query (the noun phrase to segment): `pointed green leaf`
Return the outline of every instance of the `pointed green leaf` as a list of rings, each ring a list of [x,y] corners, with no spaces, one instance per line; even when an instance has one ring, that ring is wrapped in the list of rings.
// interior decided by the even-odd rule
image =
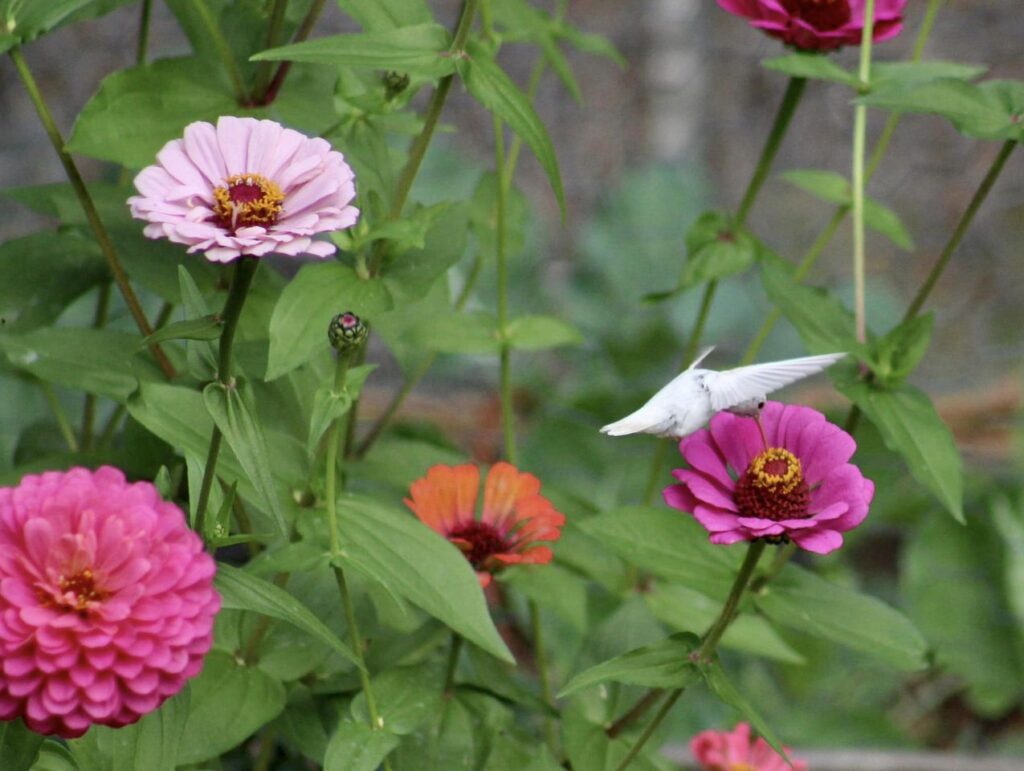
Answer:
[[[211,315],[200,318],[189,319],[171,323],[164,326],[143,340],[140,349],[150,345],[176,339],[210,341],[218,338],[222,332],[223,323],[217,315]]]
[[[537,315],[520,317],[508,322],[508,341],[512,348],[524,350],[542,350],[571,345],[579,345],[584,341],[581,333],[574,327],[566,322],[554,317]]]
[[[316,447],[334,420],[341,418],[348,412],[354,399],[358,397],[366,378],[377,368],[376,364],[354,367],[348,371],[345,388],[340,392],[335,392],[331,383],[325,383],[315,392],[310,421],[310,426],[307,442],[307,453],[312,459],[315,454]]]
[[[574,676],[558,694],[561,699],[580,689],[603,682],[610,681],[661,689],[684,688],[700,678],[700,673],[690,656],[700,643],[699,637],[690,633],[677,633],[658,643],[633,650],[592,667]]]
[[[368,31],[386,30],[404,26],[430,23],[433,19],[429,6],[423,0],[338,0],[338,5]]]
[[[399,736],[384,730],[375,730],[365,723],[360,722],[342,721],[331,737],[324,758],[324,771],[376,771],[388,755],[399,743]]]
[[[724,702],[735,708],[748,719],[754,728],[775,751],[788,763],[790,762],[782,744],[765,721],[744,696],[727,677],[718,661],[707,664],[700,664],[701,672],[712,691]]]
[[[0,756],[3,760],[4,771],[28,771],[35,761],[44,738],[44,736],[28,729],[20,718],[7,721],[0,721]]]
[[[915,627],[904,615],[879,600],[846,587],[826,581],[795,565],[788,565],[784,571],[754,595],[756,605],[773,623],[798,629],[873,656],[902,671],[918,671],[926,666],[927,644]]]
[[[219,562],[215,584],[222,597],[224,608],[251,611],[290,623],[331,647],[347,659],[358,666],[357,658],[350,648],[344,643],[304,605],[293,595],[273,584],[248,572]]]
[[[246,381],[239,379],[230,387],[218,382],[210,383],[203,391],[203,400],[211,417],[237,458],[249,481],[255,490],[262,506],[272,517],[280,532],[285,533],[288,528],[273,476],[268,447],[263,430],[257,418],[251,390]]]
[[[934,317],[934,313],[927,313],[899,324],[873,345],[871,369],[877,382],[885,386],[896,386],[914,371],[928,349],[931,339]]]
[[[792,77],[824,80],[837,82],[856,87],[860,81],[857,75],[842,68],[832,58],[825,54],[809,53],[795,53],[770,59],[762,61],[762,67],[784,73]]]
[[[565,218],[565,197],[555,152],[547,130],[534,109],[529,99],[496,63],[487,49],[471,41],[466,50],[468,57],[458,62],[458,70],[470,94],[521,137],[531,149],[544,170]]]
[[[382,728],[392,734],[408,736],[437,715],[444,699],[443,690],[444,671],[435,663],[390,668],[374,676],[372,680],[372,687]],[[354,718],[365,725],[370,721],[365,692],[360,692],[352,702],[350,709]]]
[[[463,354],[495,354],[501,349],[497,320],[491,313],[484,311],[473,312],[452,313],[435,318],[424,328],[416,334],[416,338],[428,349],[444,353]]]
[[[120,6],[128,3],[133,0],[48,0],[41,2],[30,0],[0,0],[0,54],[19,44],[29,42],[59,27],[82,19],[95,17],[109,12]]]
[[[338,509],[344,546],[342,558],[349,553],[353,558],[353,567],[358,570],[360,565],[373,566],[371,578],[389,576],[387,587],[446,624],[459,634],[500,659],[511,662],[513,658],[495,628],[476,575],[462,553],[444,538],[420,522],[412,513],[388,507],[367,498],[351,496],[338,499]]]

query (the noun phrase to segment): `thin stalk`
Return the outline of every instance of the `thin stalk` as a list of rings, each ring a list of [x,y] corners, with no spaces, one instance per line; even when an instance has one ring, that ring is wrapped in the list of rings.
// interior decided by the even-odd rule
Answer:
[[[119,403],[108,419],[103,428],[97,441],[96,446],[100,448],[106,448],[110,445],[119,422],[123,418],[127,411],[126,406]]]
[[[615,771],[624,771],[636,757],[675,704],[682,695],[684,689],[680,688],[672,692],[650,723],[617,767]]]
[[[511,378],[511,347],[508,341],[508,279],[506,202],[509,187],[505,171],[505,151],[503,123],[496,116],[493,120],[495,144],[495,167],[497,176],[496,195],[496,260],[497,282],[497,322],[501,337],[499,382],[505,457],[508,462],[515,465],[517,460]]]
[[[608,737],[614,739],[626,728],[642,716],[660,699],[664,692],[663,690],[655,688],[650,690],[631,708],[607,728],[605,732]]]
[[[266,728],[261,738],[259,753],[252,771],[270,771],[271,765],[276,754],[277,745],[276,738],[277,729],[273,726]]]
[[[70,452],[75,453],[79,452],[79,446],[74,434],[71,424],[51,384],[45,381],[40,380],[40,386],[57,422],[58,428]]]
[[[244,302],[259,264],[258,260],[242,256],[235,262],[235,267],[224,308],[221,315],[224,325],[220,336],[217,380],[226,387],[231,387],[232,345]],[[215,424],[211,437],[199,497],[197,504],[195,529],[202,535],[205,514],[216,470],[222,438],[219,428]]]
[[[344,436],[342,458],[348,458],[352,457],[355,441],[355,437],[358,420],[358,411],[361,399],[358,396],[352,403],[347,413],[346,417],[347,421]],[[364,344],[358,351],[355,357],[355,364],[360,365],[364,363],[366,352],[366,348]],[[344,485],[344,476],[342,479]]]
[[[274,76],[262,97],[260,104],[265,106],[271,104],[276,98],[290,70],[292,61],[284,61],[279,64]],[[312,31],[324,7],[326,0],[315,0],[292,40],[293,44],[306,40]]]
[[[53,147],[56,152],[104,256],[113,277],[143,337],[148,337],[153,331],[135,294],[93,200],[79,171],[70,155],[65,149],[64,140],[19,47],[10,48],[9,54],[32,101]],[[175,377],[177,373],[159,344],[150,345],[150,350],[160,368],[168,379]]]
[[[865,191],[865,159],[867,116],[867,106],[858,102],[855,108],[853,137],[852,168],[853,261],[855,334],[859,342],[866,342],[866,302],[865,271],[866,253],[864,211]],[[869,86],[871,77],[871,60],[874,25],[875,0],[866,0],[864,11],[864,23],[861,41],[858,77],[862,86]]]
[[[96,394],[89,393],[84,396],[81,432],[81,446],[86,450],[90,449],[92,443],[96,404]],[[93,327],[99,329],[105,326],[108,315],[111,284],[105,281],[99,288],[93,322]]]
[[[395,195],[388,216],[389,220],[398,219],[401,215],[413,183],[417,175],[428,147],[433,135],[454,80],[454,73],[440,79],[425,113],[423,127],[410,145],[409,156],[396,185]],[[449,52],[450,56],[457,57],[462,55],[480,0],[464,0],[460,16]],[[378,241],[375,245],[370,261],[370,271],[374,276],[379,271],[387,252],[387,241]]]
[[[288,0],[274,0],[264,45],[265,50],[277,47],[285,18],[288,4]],[[265,99],[271,80],[271,75],[274,64],[271,60],[260,61],[257,69],[256,84],[254,89],[255,101],[260,104],[265,104]]]
[[[142,0],[141,7],[137,41],[136,56],[136,65],[142,65],[146,63],[149,40],[152,0]]]
[[[956,227],[925,280],[913,299],[904,316],[904,322],[914,318],[920,311],[962,240],[978,211],[990,192],[1003,169],[1010,155],[1018,144],[1017,140],[1009,140],[1004,143],[959,221]]]
[[[699,648],[692,654],[694,659],[705,662],[710,662],[720,640],[725,631],[736,617],[739,604],[766,546],[763,541],[752,541],[750,545],[721,611],[715,621],[705,634]],[[617,771],[623,771],[638,754],[673,706],[685,689],[679,688],[674,691],[649,724],[617,768]],[[661,692],[660,689],[652,689],[627,715],[642,715],[646,708],[640,709],[645,702],[653,703]],[[624,717],[613,725],[620,731],[625,727]]]
[[[542,699],[548,707],[554,707],[546,656],[543,644],[543,638],[538,604],[532,598],[528,604],[530,620],[532,644]],[[544,724],[546,741],[550,750],[557,757],[559,753],[555,726],[551,717],[544,717]]]
[[[213,43],[219,58],[232,83],[238,105],[249,105],[249,97],[240,68],[229,45],[205,0],[193,0],[193,4],[205,28]]]
[[[452,632],[451,641],[443,689],[443,693],[446,697],[450,697],[454,691],[454,680],[459,657],[463,643],[463,637],[456,632]]]

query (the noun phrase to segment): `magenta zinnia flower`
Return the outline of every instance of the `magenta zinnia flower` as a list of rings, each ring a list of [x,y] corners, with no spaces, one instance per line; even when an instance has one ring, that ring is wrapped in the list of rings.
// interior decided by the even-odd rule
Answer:
[[[668,505],[692,514],[709,532],[711,543],[725,544],[762,539],[775,543],[792,541],[806,550],[825,555],[843,544],[842,533],[862,523],[874,493],[874,483],[864,478],[856,466],[848,462],[857,447],[852,437],[812,408],[768,402],[761,412],[762,436],[754,419],[723,412],[716,414],[708,427],[686,437],[679,443],[680,451],[690,467],[672,472],[679,483],[663,490]]]
[[[169,141],[157,155],[157,164],[141,170],[134,182],[141,195],[128,199],[133,217],[150,221],[143,231],[149,238],[163,238],[189,246],[188,252],[202,251],[213,262],[230,262],[244,255],[259,257],[271,253],[295,256],[303,253],[325,258],[336,250],[332,243],[311,238],[315,235],[353,226],[360,212],[351,204],[355,197],[354,174],[340,153],[332,150],[327,140],[308,137],[272,121],[222,116],[215,125],[196,121],[185,128],[183,139]]]
[[[690,741],[690,749],[699,766],[700,771],[790,771],[790,766],[759,736],[752,744],[750,725],[744,722],[738,724],[732,732],[708,730],[698,734]],[[792,759],[792,771],[807,771],[807,763]],[[791,752],[787,746],[786,753]]]
[[[799,49],[811,51],[828,51],[847,45],[859,45],[863,36],[865,0],[717,0],[718,4],[729,13],[749,19],[751,25]],[[907,0],[876,0],[873,36],[875,42],[887,40],[899,34],[902,28],[902,12]]]
[[[203,657],[211,646],[213,622],[221,602],[212,585],[216,565],[175,504],[163,501],[150,482],[128,483],[120,470],[107,466],[94,471],[82,468],[25,476],[17,487],[0,489],[0,720],[21,716],[33,731],[70,738],[81,735],[93,724],[124,726],[151,712],[201,670]]]

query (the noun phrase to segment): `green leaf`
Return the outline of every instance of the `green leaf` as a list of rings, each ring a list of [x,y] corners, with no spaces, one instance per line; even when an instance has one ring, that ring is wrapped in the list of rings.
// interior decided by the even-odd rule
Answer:
[[[29,42],[59,27],[82,19],[95,17],[109,12],[132,0],[47,0],[47,2],[33,2],[29,0],[0,0],[0,54],[17,45]]]
[[[345,556],[352,555],[354,569],[368,565],[374,569],[369,577],[390,576],[387,587],[443,622],[467,639],[502,660],[512,662],[513,658],[495,629],[476,575],[462,553],[445,539],[422,523],[413,515],[361,497],[340,498],[338,508]]]
[[[203,391],[203,400],[212,419],[233,451],[266,512],[270,514],[281,533],[287,533],[288,527],[274,481],[267,442],[262,428],[257,418],[251,390],[246,381],[237,379],[231,387],[218,382],[208,384]]]
[[[214,650],[206,656],[201,674],[191,682],[191,705],[183,736],[179,746],[178,765],[199,763],[218,756],[237,746],[283,711],[286,700],[285,688],[281,684],[258,669],[239,664],[233,656]]]
[[[358,398],[367,377],[378,367],[375,363],[352,368],[348,371],[344,388],[340,393],[334,391],[332,383],[325,383],[315,392],[310,421],[310,427],[307,443],[307,453],[312,460],[315,454],[316,446],[333,421],[339,419],[347,413],[354,399]]]
[[[4,771],[28,771],[35,761],[43,741],[44,736],[28,729],[20,718],[7,721],[0,721],[0,756],[3,760]]]
[[[677,633],[658,643],[636,649],[596,665],[574,676],[558,694],[560,699],[583,688],[600,683],[610,681],[653,688],[684,688],[700,678],[700,673],[690,657],[700,644],[700,639],[692,633]]]
[[[705,531],[690,516],[676,510],[660,507],[627,506],[581,521],[580,527],[630,564],[659,576],[679,582],[716,599],[724,599],[735,577],[740,561],[739,551],[710,544]]]
[[[719,279],[745,271],[754,263],[758,253],[757,242],[744,230],[736,230],[727,214],[712,211],[704,213],[691,225],[686,234],[687,257],[679,282],[678,289],[683,290],[713,279]]]
[[[449,55],[450,39],[446,29],[434,22],[385,30],[325,37],[263,51],[250,58],[254,61],[269,60],[282,60],[330,64],[335,66],[394,70],[435,79],[453,73],[455,68],[454,57]]]
[[[873,656],[902,671],[918,671],[926,666],[927,644],[915,627],[904,615],[879,600],[846,587],[826,581],[795,565],[788,565],[782,573],[753,596],[757,607],[776,624],[792,627]]]
[[[358,659],[351,649],[293,595],[275,585],[248,572],[219,562],[215,584],[222,597],[224,608],[250,611],[290,623],[327,645],[358,666]]]
[[[844,206],[852,206],[852,189],[848,180],[838,173],[822,170],[800,169],[790,171],[781,175],[783,179],[805,191],[825,201]],[[868,227],[881,233],[903,249],[911,250],[915,247],[912,238],[895,212],[872,198],[865,198],[865,223]]]
[[[496,63],[487,49],[472,41],[466,47],[467,58],[458,61],[457,68],[470,94],[486,108],[510,127],[531,149],[547,175],[550,184],[559,204],[563,219],[565,215],[565,197],[555,152],[546,128],[535,111],[529,99]]]
[[[932,333],[934,313],[927,313],[899,324],[872,346],[872,357],[871,369],[878,383],[890,387],[898,385],[913,372],[929,348]]]
[[[66,744],[62,744],[52,739],[46,739],[41,746],[35,764],[31,767],[32,771],[89,771],[85,766],[80,766],[76,758]]]
[[[795,53],[762,61],[762,67],[784,73],[792,77],[815,79],[838,82],[857,87],[859,80],[856,74],[846,70],[834,62],[832,58],[826,54],[806,53]]]
[[[757,732],[787,763],[791,764],[782,744],[762,717],[728,678],[718,661],[707,664],[699,664],[701,672],[712,691],[725,703],[735,708],[748,719]]]
[[[364,723],[342,721],[331,737],[324,758],[324,771],[376,771],[387,756],[399,744],[399,737],[384,730],[375,730]]]
[[[430,350],[446,353],[461,354],[495,354],[501,349],[501,342],[496,318],[490,312],[480,311],[453,313],[435,318],[415,336],[421,344]]]
[[[158,330],[143,340],[139,347],[143,348],[153,344],[178,339],[208,341],[216,339],[220,336],[223,327],[223,323],[219,316],[212,314],[201,318],[189,319],[168,324]]]
[[[377,704],[378,713],[383,729],[395,735],[406,735],[412,733],[437,715],[442,706],[444,673],[441,668],[433,664],[389,668],[372,679],[372,688]],[[365,692],[361,692],[351,703],[351,712],[354,718],[365,725],[370,721]]]
[[[1002,540],[1005,553],[1003,579],[1008,604],[1014,615],[1018,628],[1024,629],[1024,509],[1019,505],[1015,506],[1003,496],[998,496],[990,507],[992,523]]]
[[[934,495],[957,521],[963,523],[963,478],[962,461],[951,432],[938,414],[929,396],[917,388],[905,384],[895,389],[882,389],[858,380],[840,380],[835,386],[856,404],[878,429],[887,447],[902,456],[914,478]]]
[[[139,336],[105,329],[62,327],[45,327],[20,335],[0,335],[0,348],[14,367],[30,373],[43,380],[123,402],[137,388],[138,379],[132,365],[132,352],[138,348]],[[158,378],[153,368],[149,375]]]
[[[871,89],[898,84],[915,84],[940,78],[951,78],[963,80],[972,80],[982,75],[988,70],[988,66],[967,64],[953,61],[933,60],[927,61],[877,62],[872,64],[871,81]]]
[[[610,740],[606,732],[607,725],[594,722],[585,714],[583,709],[571,703],[563,715],[562,728],[565,751],[573,769],[584,769],[588,771],[618,771],[627,754],[632,749],[631,742],[621,739]],[[657,771],[663,767],[654,763],[642,753],[629,763],[628,768],[632,771]]]
[[[431,12],[424,0],[338,0],[341,9],[351,16],[368,31],[384,30],[411,25],[418,25],[434,21]]]
[[[335,261],[305,265],[282,292],[271,317],[269,331],[270,342],[266,378],[273,380],[305,363],[318,351],[329,351],[327,331],[332,318],[338,313],[350,310],[372,325],[374,315],[392,308],[391,297],[380,279],[360,279],[352,269]]]
[[[93,240],[85,238],[74,232],[40,232],[21,238],[12,240],[0,245],[0,271],[5,279],[0,284],[0,328],[8,332],[22,331],[52,324],[75,299],[107,279],[109,272]]]
[[[97,92],[79,114],[66,146],[69,151],[119,163],[131,168],[139,168],[154,162],[157,151],[168,141],[180,137],[186,124],[199,120],[214,122],[220,115],[237,113],[238,109],[229,86],[222,78],[219,69],[211,69],[209,62],[194,58],[178,58],[156,61],[146,65],[118,71],[106,77]]]
[[[555,317],[538,315],[520,317],[508,322],[508,342],[512,348],[524,350],[542,350],[565,346],[582,344],[583,340],[582,334],[573,326]]]
[[[973,84],[954,78],[939,78],[925,83],[900,81],[882,84],[858,100],[870,106],[901,112],[934,114],[947,118],[962,134],[979,139],[1024,141],[1024,123],[1020,120],[1024,112],[1024,84],[1019,81],[996,80]]]
[[[841,351],[857,352],[862,349],[853,336],[854,322],[852,315],[837,298],[824,290],[799,284],[793,280],[791,266],[773,255],[764,254],[761,263],[761,278],[763,286],[769,298],[775,306],[793,325],[810,352],[815,354]]]
[[[427,295],[434,283],[445,275],[462,257],[466,250],[468,213],[465,204],[443,204],[429,209],[441,211],[440,218],[429,223],[430,227],[425,231],[423,243],[413,248],[391,249],[381,271],[385,284],[399,303],[396,310]]]

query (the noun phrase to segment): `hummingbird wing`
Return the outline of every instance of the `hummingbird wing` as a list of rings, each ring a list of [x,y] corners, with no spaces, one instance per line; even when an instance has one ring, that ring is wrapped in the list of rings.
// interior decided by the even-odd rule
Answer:
[[[846,353],[832,353],[746,366],[719,372],[707,372],[704,378],[704,385],[709,391],[712,407],[716,412],[734,407],[745,402],[758,399],[775,390],[808,376],[818,373],[844,357]]]

